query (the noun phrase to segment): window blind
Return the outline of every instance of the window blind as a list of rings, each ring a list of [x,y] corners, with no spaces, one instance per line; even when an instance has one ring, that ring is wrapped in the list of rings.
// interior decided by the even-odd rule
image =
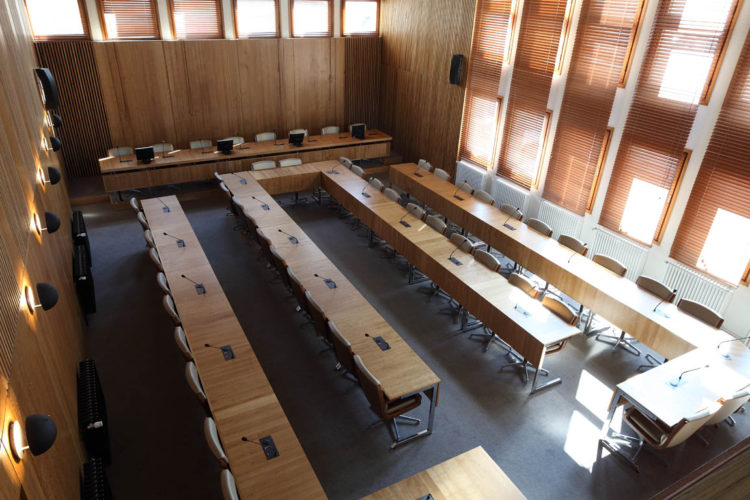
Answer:
[[[556,62],[568,0],[525,0],[520,27],[501,148],[498,160],[498,174],[514,181],[524,187],[530,188],[536,179],[539,163],[539,155],[547,122],[547,103]]]
[[[618,231],[647,244],[659,239],[666,219],[686,153],[684,149],[698,106],[714,73],[736,6],[736,0],[714,0],[710,2],[691,0],[664,0],[659,5],[648,48],[625,127],[599,223],[607,228]]]
[[[159,38],[158,26],[155,7],[153,0],[100,0],[100,7],[106,39],[150,39]]]
[[[234,0],[235,20],[235,27],[238,38],[279,37],[279,0]]]
[[[332,0],[290,0],[292,37],[329,37],[333,36],[333,9]]]
[[[512,0],[478,0],[476,10],[474,31],[470,56],[459,155],[461,159],[489,168],[492,164],[496,132],[498,105],[498,90],[504,56],[512,28]]]
[[[623,66],[627,58],[636,21],[643,5],[643,0],[584,0],[579,21],[549,164],[544,187],[544,198],[582,216],[588,208],[592,188],[603,148],[609,135],[607,129],[608,122]]]
[[[214,39],[223,37],[223,25],[221,15],[221,11],[217,0],[171,0],[172,19],[174,34],[177,39]]]
[[[342,0],[342,30],[344,35],[376,35],[378,31],[379,0]]]

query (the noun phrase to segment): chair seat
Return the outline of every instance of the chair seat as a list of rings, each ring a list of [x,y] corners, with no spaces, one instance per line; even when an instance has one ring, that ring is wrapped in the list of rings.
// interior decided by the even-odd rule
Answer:
[[[385,418],[390,419],[394,418],[400,415],[420,406],[421,404],[421,394],[416,394],[411,396],[392,401],[386,404],[385,414]]]
[[[636,432],[654,448],[659,448],[665,444],[669,436],[669,429],[665,429],[662,425],[646,416],[641,412],[635,408],[629,408],[625,414],[625,419]]]

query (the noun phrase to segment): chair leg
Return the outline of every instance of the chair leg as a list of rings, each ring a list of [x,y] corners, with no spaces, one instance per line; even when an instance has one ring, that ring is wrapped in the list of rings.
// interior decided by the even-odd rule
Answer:
[[[401,415],[395,418],[404,420],[411,425],[417,425],[421,423],[421,419],[405,415]]]
[[[482,352],[487,352],[488,348],[493,342],[497,342],[507,351],[506,354],[511,352],[511,347],[496,334],[491,330],[485,326],[481,333],[473,333],[469,335],[470,339],[477,337],[481,339],[484,344]]]
[[[638,371],[645,371],[660,365],[664,364],[658,360],[653,356],[649,353],[647,353],[645,357],[647,361],[652,364],[646,365],[641,365],[638,367]],[[665,361],[666,363],[666,358]]]
[[[625,338],[626,334],[623,330],[619,336],[614,336],[599,334],[596,335],[595,340],[612,345],[613,345],[613,351],[619,347],[627,352],[636,356],[641,356],[641,351],[634,346],[632,344],[631,340]]]
[[[599,446],[607,449],[610,453],[630,466],[635,472],[640,473],[640,467],[635,461],[643,446],[643,439],[637,438],[614,432],[611,435],[599,440]],[[624,448],[633,448],[633,443],[638,443],[634,453],[630,455],[623,452]]]
[[[501,367],[500,372],[504,371],[507,368],[514,367],[518,368],[519,367],[523,369],[518,371],[525,385],[528,381],[528,373],[529,369],[535,370],[534,383],[532,387],[532,393],[537,392],[535,391],[550,385],[554,385],[561,382],[561,379],[556,379],[547,383],[542,387],[536,387],[537,376],[540,372],[543,376],[547,376],[550,374],[546,369],[534,367],[531,363],[524,358],[520,358],[520,361],[509,363]]]
[[[471,320],[470,317],[470,313],[462,305],[458,312],[461,323],[459,330],[459,332],[467,332],[483,326],[483,323],[480,321],[475,319]]]

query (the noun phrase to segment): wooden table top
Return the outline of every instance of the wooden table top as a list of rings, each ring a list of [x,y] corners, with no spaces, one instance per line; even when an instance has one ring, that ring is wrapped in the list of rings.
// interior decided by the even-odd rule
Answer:
[[[526,498],[481,446],[480,446],[432,467],[366,497],[365,500],[416,500],[430,493],[435,500],[462,500],[466,499],[479,500],[522,500]]]
[[[325,498],[325,494],[254,353],[176,197],[171,196],[160,199],[142,200],[143,209],[151,229],[187,339],[192,349],[196,365],[241,497],[246,498],[267,498],[281,495],[303,498]],[[267,461],[259,445],[242,441],[242,435],[254,440],[272,435],[280,456]],[[219,350],[205,346],[206,342],[215,346],[231,345],[236,358],[226,362]],[[182,278],[182,274],[204,285],[207,293],[198,296],[192,282]],[[185,240],[185,247],[178,247],[175,240],[163,232]],[[170,212],[164,213],[162,201],[169,206]]]
[[[156,154],[154,160],[148,164],[138,163],[135,154],[121,157],[105,157],[99,159],[100,172],[104,174],[117,173],[134,170],[151,169],[198,163],[208,163],[258,157],[259,161],[264,156],[270,156],[359,145],[392,141],[392,137],[378,130],[373,129],[367,131],[364,140],[354,138],[347,132],[336,134],[313,136],[306,137],[302,146],[294,146],[288,143],[288,138],[278,138],[274,141],[246,142],[235,147],[231,154],[227,155],[217,152],[215,144],[211,148],[195,149],[180,149],[167,153],[163,158],[161,154]]]

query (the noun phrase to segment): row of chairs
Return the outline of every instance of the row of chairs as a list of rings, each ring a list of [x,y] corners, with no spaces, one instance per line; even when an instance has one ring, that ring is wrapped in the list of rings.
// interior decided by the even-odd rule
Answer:
[[[289,158],[283,159],[277,162],[273,160],[264,160],[253,162],[251,165],[251,170],[255,171],[273,169],[279,167],[284,167],[297,166],[302,164],[302,160],[298,158]]]

